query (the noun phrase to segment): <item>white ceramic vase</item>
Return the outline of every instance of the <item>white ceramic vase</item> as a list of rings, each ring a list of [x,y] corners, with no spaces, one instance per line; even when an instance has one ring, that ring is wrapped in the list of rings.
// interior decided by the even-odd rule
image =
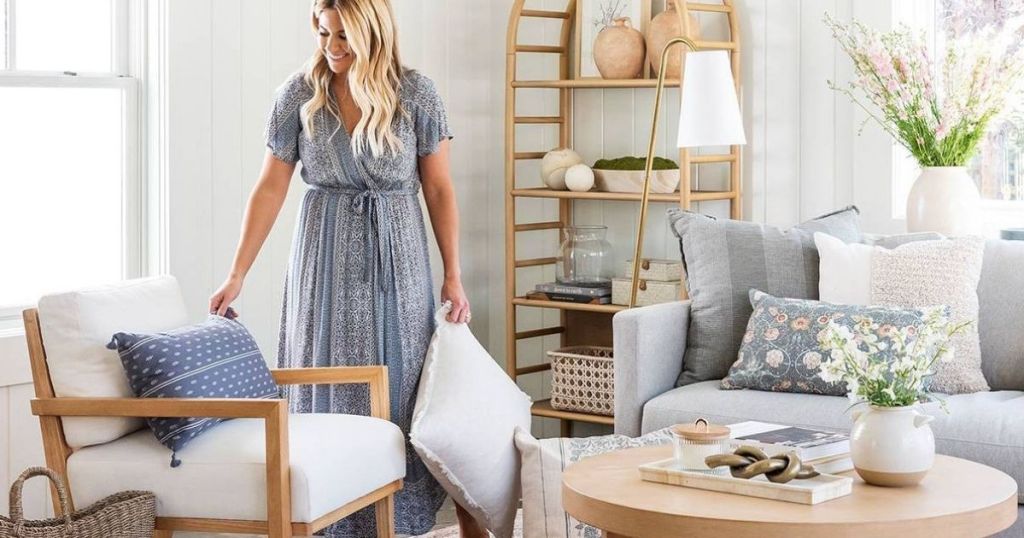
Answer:
[[[961,236],[979,233],[980,211],[980,195],[976,185],[964,167],[960,167],[924,167],[913,185],[907,200],[907,228],[909,232],[935,231],[947,236]]]
[[[915,406],[887,408],[872,405],[867,409],[858,410],[853,413],[854,425],[851,432],[851,459],[858,474],[869,484],[892,487],[909,486],[919,483],[932,467],[935,455],[935,446],[933,433],[929,425],[933,417],[919,412]]]

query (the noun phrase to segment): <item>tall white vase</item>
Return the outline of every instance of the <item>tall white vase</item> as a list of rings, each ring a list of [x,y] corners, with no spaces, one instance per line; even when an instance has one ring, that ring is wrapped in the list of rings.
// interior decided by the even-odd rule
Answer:
[[[933,465],[935,453],[934,435],[929,425],[933,417],[920,413],[915,406],[886,408],[871,405],[869,409],[854,411],[854,425],[850,435],[851,458],[857,473],[868,483],[881,486],[907,486],[916,484],[921,481]]]
[[[907,200],[907,228],[909,232],[935,231],[948,236],[962,236],[980,232],[980,195],[976,185],[964,167],[924,167],[913,185]]]

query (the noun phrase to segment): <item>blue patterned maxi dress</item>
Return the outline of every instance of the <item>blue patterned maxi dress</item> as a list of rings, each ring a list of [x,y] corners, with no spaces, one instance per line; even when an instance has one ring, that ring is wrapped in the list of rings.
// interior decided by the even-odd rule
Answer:
[[[309,187],[302,197],[285,284],[278,361],[280,367],[387,365],[389,369],[391,419],[408,434],[421,367],[434,329],[434,301],[423,215],[418,198],[420,183],[417,158],[434,152],[442,139],[450,137],[445,109],[432,81],[414,70],[403,71],[398,99],[409,116],[398,113],[392,126],[403,145],[402,151],[374,158],[369,152],[354,154],[344,125],[328,140],[339,122],[324,108],[317,112],[313,137],[306,137],[301,106],[313,96],[300,71],[292,75],[277,89],[265,130],[266,143],[276,157],[288,162],[302,161],[301,177]],[[396,532],[421,535],[430,529],[446,494],[406,441],[407,471],[403,489],[396,496]],[[287,388],[292,412],[370,413],[368,387],[319,385]],[[371,506],[324,530],[326,537],[376,537],[374,512]]]

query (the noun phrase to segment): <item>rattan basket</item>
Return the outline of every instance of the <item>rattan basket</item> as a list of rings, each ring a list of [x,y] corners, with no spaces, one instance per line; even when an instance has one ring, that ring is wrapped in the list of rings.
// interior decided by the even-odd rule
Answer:
[[[608,347],[580,345],[552,350],[547,352],[551,364],[552,374],[552,393],[551,404],[554,409],[566,411],[575,411],[610,416],[614,415],[614,380],[613,349]]]
[[[10,491],[10,518],[0,515],[0,538],[114,538],[152,538],[155,522],[155,497],[151,492],[137,491],[125,491],[111,495],[86,508],[71,512],[65,485],[56,473],[46,467],[32,467],[23,472],[13,484]],[[25,521],[22,503],[22,490],[25,480],[36,476],[45,476],[54,482],[60,498],[62,517],[43,520]]]

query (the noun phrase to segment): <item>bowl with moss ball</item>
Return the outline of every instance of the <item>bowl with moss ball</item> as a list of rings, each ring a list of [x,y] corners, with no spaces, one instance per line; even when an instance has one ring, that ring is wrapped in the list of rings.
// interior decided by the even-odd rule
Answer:
[[[627,156],[614,159],[601,159],[595,162],[593,168],[596,189],[603,192],[628,193],[642,193],[643,189],[646,160],[644,157]],[[680,178],[679,167],[675,161],[659,157],[655,157],[652,168],[650,193],[672,193],[678,189]]]

